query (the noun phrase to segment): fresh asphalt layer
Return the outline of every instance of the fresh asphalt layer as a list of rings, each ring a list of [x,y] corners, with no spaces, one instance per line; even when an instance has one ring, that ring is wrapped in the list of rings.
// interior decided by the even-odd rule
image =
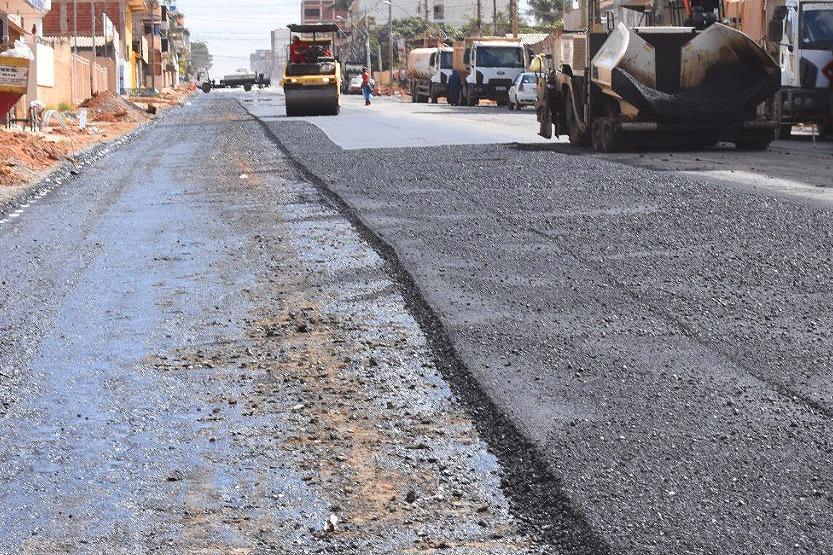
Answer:
[[[267,114],[252,107],[288,153],[344,202],[353,215],[392,251],[447,334],[455,352],[482,389],[538,449],[573,505],[614,554],[741,553],[823,553],[833,551],[833,530],[830,526],[833,452],[833,382],[830,335],[833,299],[829,282],[833,234],[829,196],[799,197],[740,180],[726,183],[662,166],[647,168],[637,154],[615,160],[533,144],[488,144],[489,128],[475,145],[443,145],[433,124],[440,115],[423,116],[426,148],[381,148],[344,149],[331,141],[333,126],[343,125],[357,136],[371,129],[393,146],[401,139],[399,127],[384,128],[400,107],[363,112],[349,99],[340,118],[282,119],[279,99],[270,101],[278,109]],[[826,154],[815,157],[814,180],[828,172]],[[782,145],[756,159],[785,156]],[[256,95],[240,96],[245,107],[257,105]]]

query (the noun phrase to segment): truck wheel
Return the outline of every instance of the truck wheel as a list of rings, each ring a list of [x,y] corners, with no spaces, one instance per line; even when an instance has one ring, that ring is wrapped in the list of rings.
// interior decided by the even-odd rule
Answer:
[[[786,140],[791,138],[792,134],[792,125],[780,125],[776,130],[776,139]]]
[[[565,114],[567,126],[567,132],[569,139],[571,145],[578,146],[587,146],[590,141],[587,133],[581,130],[575,116],[572,93],[568,92],[566,96],[565,109]]]
[[[434,104],[438,104],[438,95],[436,89],[433,84],[431,84],[429,89],[430,93],[430,102]]]
[[[764,151],[769,147],[771,140],[763,139],[758,140],[740,141],[735,143],[736,150],[747,151]]]
[[[601,136],[602,134],[603,120],[598,118],[594,119],[592,124],[591,139],[592,147],[597,151],[601,152],[603,149]]]
[[[212,87],[211,86],[209,83],[203,83],[202,87],[201,88],[204,93],[208,93],[210,92]]]
[[[411,97],[411,102],[413,103],[417,103],[418,99],[417,98],[416,87],[414,83],[411,83],[410,89]]]
[[[617,129],[614,121],[605,119],[601,126],[600,134],[601,150],[606,153],[613,153],[621,151],[621,138]]]
[[[252,89],[252,85],[250,84],[246,84],[245,86],[244,84],[244,89],[246,92],[250,92]]]
[[[471,95],[467,95],[466,100],[466,104],[471,107],[475,106],[479,104],[479,99],[475,97],[476,96],[469,94]]]

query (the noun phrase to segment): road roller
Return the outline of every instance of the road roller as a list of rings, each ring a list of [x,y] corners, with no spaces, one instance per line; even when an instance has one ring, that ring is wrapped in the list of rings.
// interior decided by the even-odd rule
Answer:
[[[288,26],[291,37],[283,78],[281,82],[285,95],[286,116],[302,116],[338,115],[340,110],[341,72],[340,63],[334,55],[334,38],[339,29],[336,24],[292,24]]]
[[[614,152],[631,145],[665,148],[671,146],[707,147],[722,141],[734,143],[737,149],[764,150],[774,138],[776,123],[769,108],[780,85],[780,67],[776,61],[747,35],[723,23],[727,21],[720,0],[629,0],[623,3],[625,17],[618,20],[600,9],[600,0],[585,0],[564,14],[564,29],[552,42],[552,51],[535,59],[530,69],[537,73],[539,134],[547,138],[561,134],[567,135],[572,144],[589,145],[602,152]]]

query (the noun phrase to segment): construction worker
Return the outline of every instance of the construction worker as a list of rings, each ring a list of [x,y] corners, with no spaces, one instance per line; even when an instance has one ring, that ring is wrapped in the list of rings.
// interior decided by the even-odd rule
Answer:
[[[365,105],[368,106],[371,104],[372,96],[372,87],[370,81],[370,76],[367,68],[363,66],[362,71],[362,84],[361,89],[364,96],[365,101]]]
[[[308,45],[297,36],[294,36],[290,48],[290,63],[297,64],[306,63],[306,50]]]
[[[449,104],[455,106],[460,105],[461,81],[459,72],[455,69],[453,69],[448,80],[448,92],[447,99]]]

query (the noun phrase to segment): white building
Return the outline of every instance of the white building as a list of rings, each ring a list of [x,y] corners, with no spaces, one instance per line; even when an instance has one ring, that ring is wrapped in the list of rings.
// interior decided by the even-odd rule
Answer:
[[[426,9],[428,22],[442,23],[461,27],[477,17],[479,3],[483,32],[488,33],[492,26],[494,9],[508,17],[509,11],[509,0],[393,0],[392,15],[393,19],[402,19],[412,17],[426,18]],[[382,0],[354,0],[351,9],[351,15],[354,20],[364,17],[365,12],[379,23],[387,22],[389,15],[389,6]]]

